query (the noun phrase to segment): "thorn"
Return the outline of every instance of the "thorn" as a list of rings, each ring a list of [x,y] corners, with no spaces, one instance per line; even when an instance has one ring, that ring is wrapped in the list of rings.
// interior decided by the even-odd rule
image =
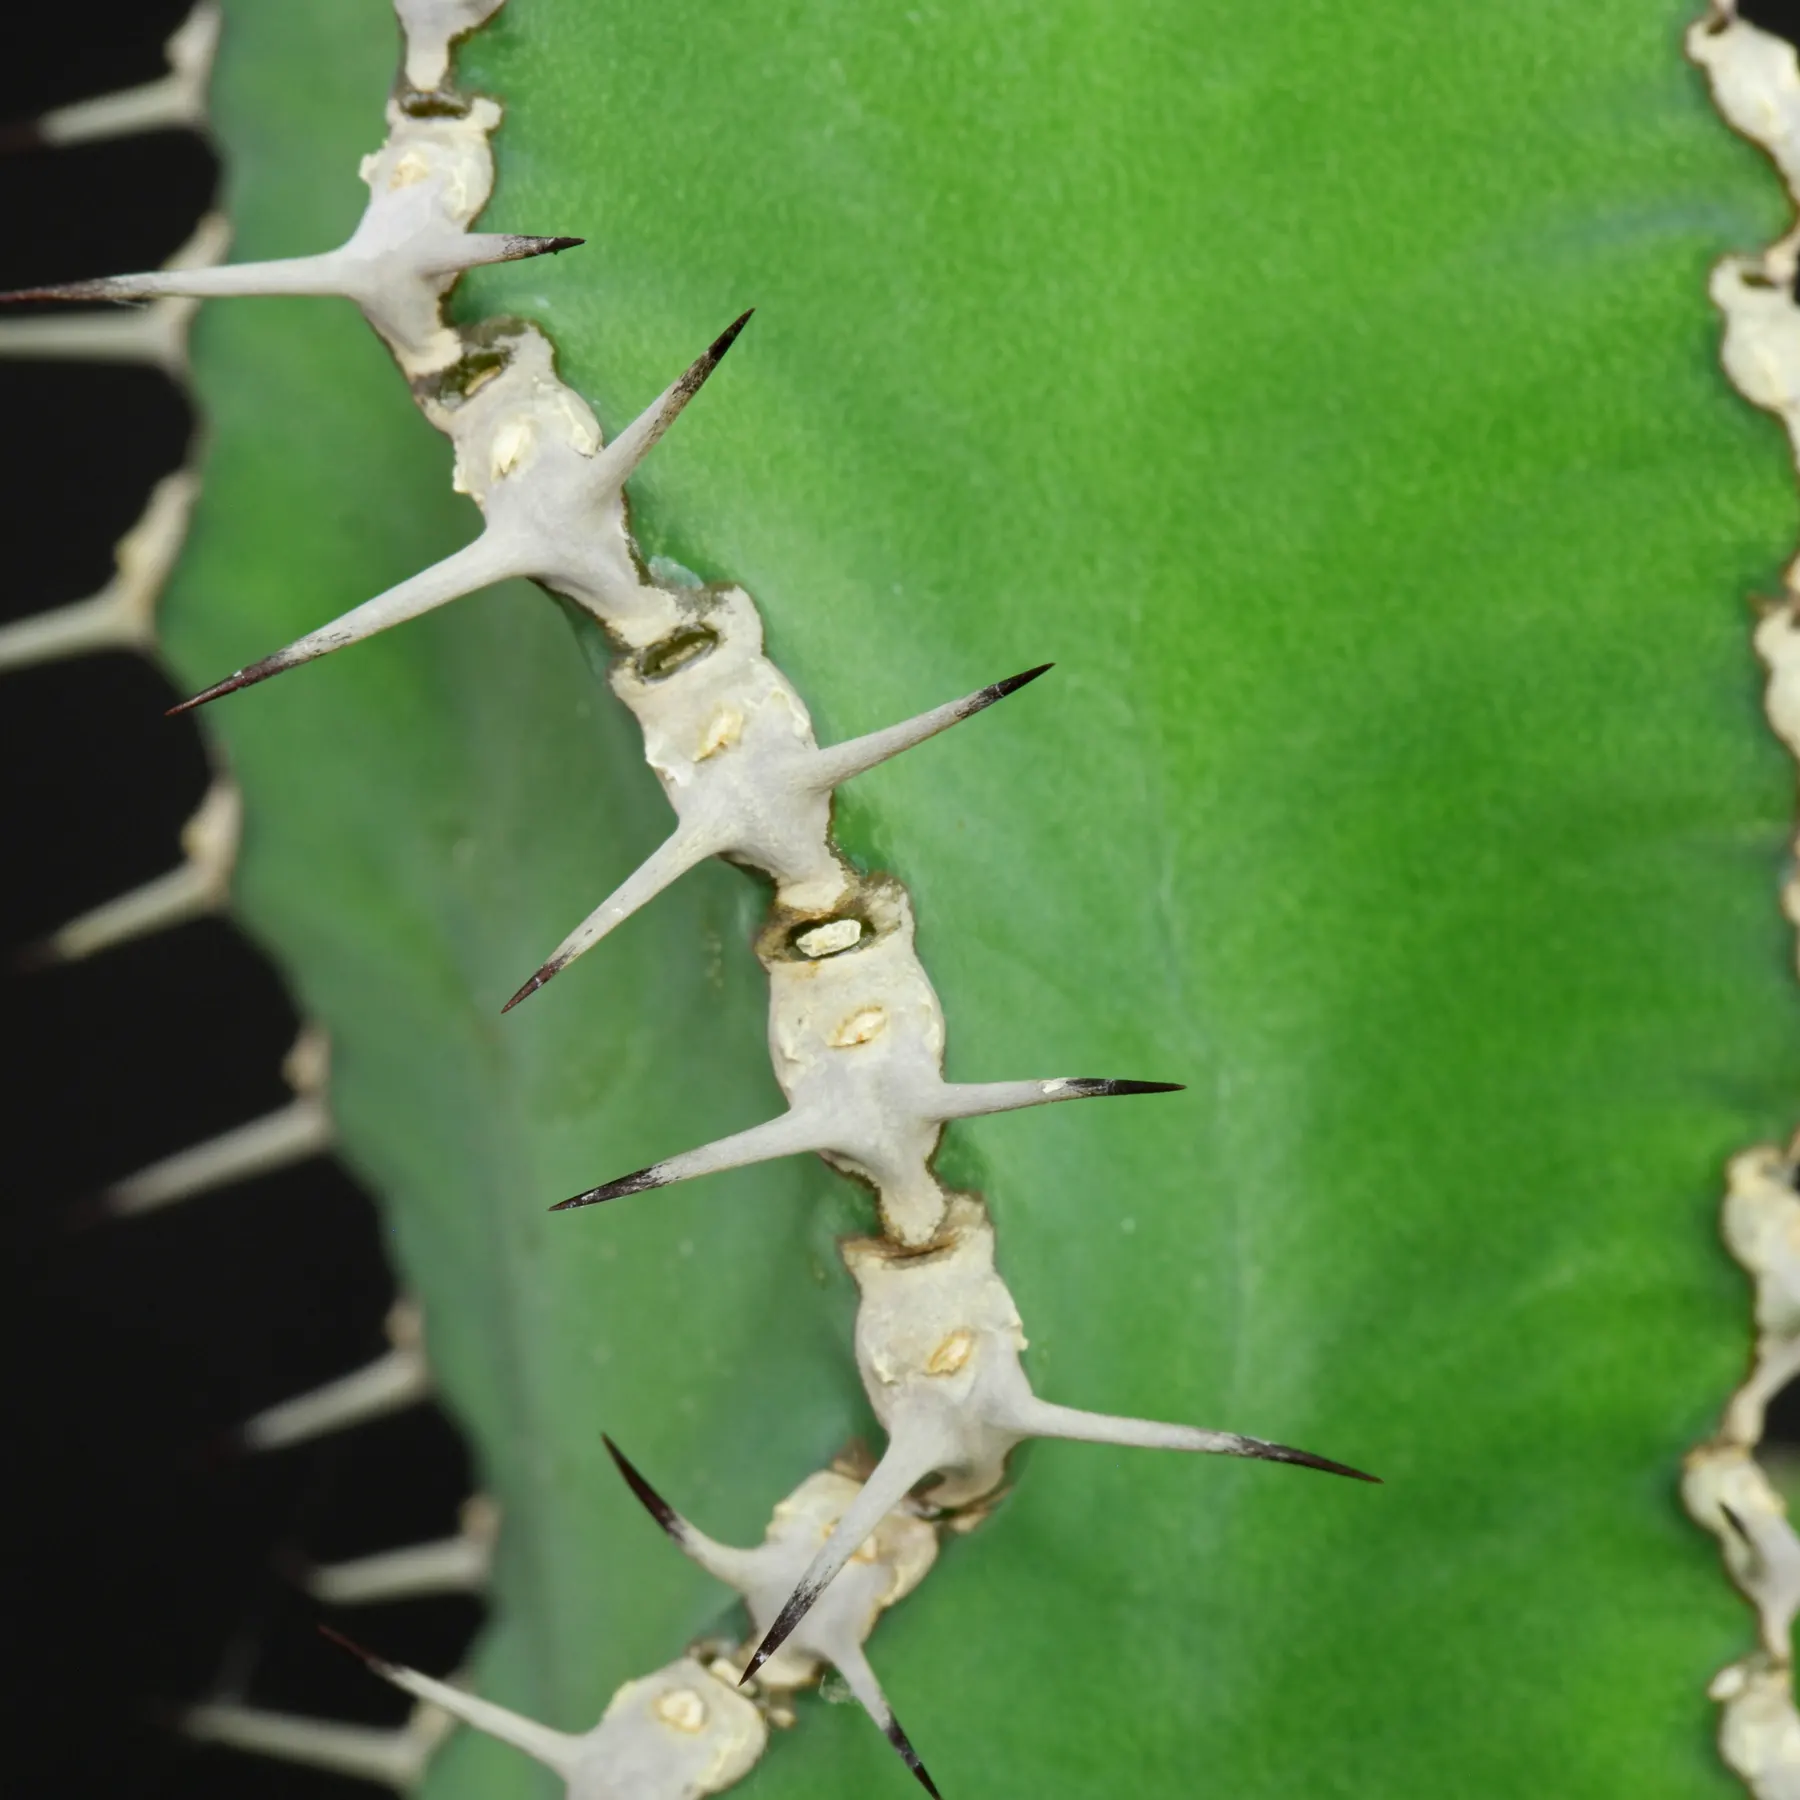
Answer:
[[[1113,1097],[1142,1094],[1185,1091],[1185,1084],[1104,1078],[1066,1078],[1059,1083],[1068,1098]]]
[[[333,1606],[359,1606],[432,1595],[482,1592],[488,1583],[499,1510],[483,1496],[475,1496],[465,1508],[466,1520],[459,1534],[335,1563],[313,1565],[296,1558],[286,1572],[291,1582],[322,1603]]]
[[[205,129],[208,79],[218,40],[221,14],[215,0],[201,0],[164,44],[169,73],[147,83],[62,106],[29,121],[12,122],[0,128],[0,149],[13,150],[42,145],[66,146],[171,128]]]
[[[365,1666],[385,1676],[391,1672],[394,1666],[329,1625],[319,1622],[314,1627],[321,1637]]]
[[[142,307],[117,308],[74,316],[45,316],[0,321],[0,357],[142,363],[157,367],[179,383],[188,376],[187,332],[199,302],[172,296]],[[208,269],[220,263],[230,242],[230,226],[221,214],[206,213],[190,236],[162,266],[169,271]]]
[[[523,1000],[543,987],[559,971],[553,963],[545,963],[505,1004],[501,1010],[502,1015],[510,1011]]]
[[[1757,1548],[1744,1520],[1734,1508],[1721,1501],[1719,1505],[1719,1510],[1746,1548],[1754,1552]]]
[[[596,478],[617,491],[658,442],[696,393],[701,389],[755,311],[751,308],[734,321],[654,403],[629,424],[603,453],[596,466]]]
[[[319,1093],[300,1093],[293,1101],[255,1120],[158,1161],[108,1186],[98,1200],[105,1216],[124,1217],[143,1213],[304,1162],[331,1149],[335,1135],[328,1111]]]
[[[1246,1438],[1245,1443],[1257,1447],[1241,1453],[1251,1458],[1309,1468],[1374,1485],[1385,1485],[1382,1478],[1350,1466],[1292,1447]]]
[[[740,1687],[755,1677],[765,1663],[778,1651],[815,1603],[825,1584],[803,1584],[796,1589],[764,1636],[739,1679]]]
[[[945,1120],[978,1116],[1082,1099],[1183,1091],[1183,1084],[1102,1078],[1054,1078],[1045,1080],[978,1083],[943,1083],[931,1107],[932,1116]]]
[[[1054,667],[1055,663],[1046,663],[992,684],[980,691],[969,708],[971,713],[982,709],[1006,697],[1033,682]]]
[[[166,709],[165,717],[181,716],[216,699],[256,684],[284,671],[290,665],[283,652],[277,652],[239,671],[199,693],[189,697]]]
[[[559,974],[650,901],[711,854],[724,846],[709,832],[679,830],[654,851],[562,941],[533,976],[502,1009],[503,1013]]]
[[[0,626],[0,671],[31,667],[70,656],[117,648],[154,654],[156,642],[154,608],[183,540],[200,483],[196,473],[183,469],[157,482],[139,519],[114,547],[115,573],[95,595]]]
[[[553,1211],[582,1206],[660,1187],[704,1175],[740,1168],[777,1158],[834,1147],[812,1122],[812,1111],[789,1111],[771,1120],[690,1151],[683,1152],[558,1204]]]
[[[143,300],[147,296],[127,291],[121,291],[118,278],[101,277],[62,283],[0,291],[0,305],[52,301],[66,302]]]
[[[990,685],[892,726],[815,751],[809,784],[818,789],[831,789],[980,712],[1048,671],[1054,665],[1047,663]]]
[[[563,250],[584,246],[586,239],[574,236],[529,236],[513,235],[511,242],[516,248],[511,259],[521,259],[546,254],[560,254]]]
[[[429,1706],[416,1708],[406,1724],[386,1730],[232,1704],[216,1703],[181,1708],[174,1720],[175,1728],[191,1739],[378,1784],[403,1795],[415,1791],[433,1752],[448,1732],[450,1719],[444,1712]]]
[[[624,1479],[634,1494],[665,1532],[679,1544],[683,1535],[681,1517],[670,1507],[619,1449],[610,1436],[602,1433],[602,1441]]]
[[[707,365],[695,385],[699,385],[726,354],[749,321],[755,311],[753,307],[746,310],[714,340],[701,360]]]
[[[549,1210],[555,1212],[582,1207],[657,1188],[663,1185],[663,1180],[659,1173],[660,1165],[653,1165],[553,1205]]]
[[[169,716],[179,715],[213,700],[366,639],[504,579],[528,572],[509,539],[489,527],[470,543],[261,660],[168,709]]]
[[[218,774],[180,833],[183,860],[176,868],[69,921],[43,939],[14,953],[14,966],[20,973],[80,960],[97,952],[220,910],[227,904],[242,823],[242,796],[230,776]]]
[[[920,1783],[935,1800],[943,1800],[940,1792],[907,1737],[898,1720],[890,1710],[884,1729],[887,1738],[900,1755]]]
[[[403,1301],[390,1313],[390,1331],[395,1341],[392,1349],[349,1374],[259,1412],[235,1431],[236,1448],[243,1453],[283,1448],[397,1412],[426,1399],[432,1390],[431,1374],[420,1344],[406,1335],[417,1329],[415,1316]]]

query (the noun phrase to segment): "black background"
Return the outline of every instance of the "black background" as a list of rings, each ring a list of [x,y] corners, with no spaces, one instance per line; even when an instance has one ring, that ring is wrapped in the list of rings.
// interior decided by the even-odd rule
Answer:
[[[210,1697],[379,1724],[403,1717],[408,1703],[316,1637],[317,1608],[281,1571],[296,1559],[333,1560],[449,1532],[471,1479],[457,1436],[433,1407],[272,1457],[234,1458],[220,1444],[242,1417],[378,1355],[392,1287],[374,1209],[341,1168],[323,1158],[138,1220],[75,1231],[66,1211],[111,1178],[284,1103],[279,1064],[298,1026],[276,971],[228,922],[208,919],[46,973],[0,975],[5,1074],[0,1083],[0,1162],[6,1170],[3,1599],[9,1654],[4,1790],[18,1796],[344,1796],[381,1790],[186,1742],[167,1726],[169,1709]],[[175,694],[144,658],[109,653],[0,678],[0,953],[14,951],[78,912],[174,865],[177,833],[208,781],[195,725],[162,716]],[[193,421],[186,398],[147,368],[0,361],[0,525],[6,550],[0,619],[16,618],[98,590],[154,479],[180,465]],[[214,192],[215,159],[199,136],[171,130],[77,148],[0,154],[0,288],[155,266],[184,239]],[[186,0],[132,0],[110,5],[8,7],[3,120],[157,77]],[[479,1616],[473,1601],[441,1600],[345,1611],[332,1621],[360,1640],[438,1672],[454,1667]],[[370,97],[370,148],[381,138],[380,96]]]

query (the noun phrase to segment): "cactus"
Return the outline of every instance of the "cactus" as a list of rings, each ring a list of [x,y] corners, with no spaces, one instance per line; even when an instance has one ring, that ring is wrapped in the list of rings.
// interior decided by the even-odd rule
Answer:
[[[388,1779],[446,1796],[535,1792],[523,1747],[587,1792],[706,1792],[758,1765],[743,1790],[803,1794],[905,1779],[858,1713],[793,1695],[826,1664],[945,1792],[1077,1790],[1725,1792],[1703,1690],[1742,1634],[1740,1605],[1676,1512],[1681,1451],[1712,1429],[1752,1330],[1710,1219],[1725,1158],[1787,1128],[1799,1064],[1774,887],[1792,812],[1789,777],[1760,723],[1738,593],[1775,577],[1786,506],[1764,431],[1717,378],[1703,299],[1709,256],[1769,234],[1765,180],[1710,116],[1669,11],[1654,30],[1621,7],[1465,24],[1470,43],[1429,43],[1399,6],[1335,17],[813,10],[780,29],[755,14],[406,0],[407,72],[363,229],[348,174],[373,146],[392,38],[367,0],[278,8],[228,7],[210,114],[229,168],[230,264],[136,282],[136,294],[331,288],[364,309],[312,298],[220,302],[192,326],[210,443],[184,556],[157,609],[160,654],[201,697],[244,811],[229,897],[330,1037],[329,1132],[382,1200],[408,1294],[391,1351],[327,1404],[375,1407],[434,1388],[468,1429],[500,1512],[491,1624],[462,1691],[371,1657],[427,1706],[379,1750]],[[1325,1444],[1386,1476],[1385,1491],[1023,1440],[1060,1435],[1338,1465],[1265,1441],[1072,1411],[1075,1402]],[[208,1151],[229,1179],[270,1143],[322,1143],[320,1059],[296,1058],[296,1109]],[[982,1122],[978,1114],[1165,1083],[991,1077],[1077,1066],[1138,1067],[1187,1082],[1171,1099]],[[1787,1539],[1702,1495],[1746,1587]],[[487,1568],[485,1527],[433,1554],[461,1582]],[[312,1428],[317,1401],[246,1428],[266,1443]],[[672,375],[750,303],[743,344]],[[167,1177],[113,1194],[114,1212],[155,1206]],[[489,131],[500,184],[472,239]],[[442,1734],[437,1704],[510,1741]],[[189,1728],[228,1741],[242,1721],[203,1708]],[[889,1076],[839,1079],[873,1045]]]

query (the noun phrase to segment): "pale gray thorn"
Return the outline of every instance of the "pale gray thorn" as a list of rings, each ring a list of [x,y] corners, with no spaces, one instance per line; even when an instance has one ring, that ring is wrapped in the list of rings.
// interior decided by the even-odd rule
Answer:
[[[703,386],[750,316],[747,310],[695,362],[605,448],[594,461],[587,482],[600,493],[618,491]]]
[[[37,141],[47,146],[65,146],[172,128],[204,129],[207,122],[207,90],[221,25],[221,12],[216,0],[200,0],[180,27],[165,41],[168,74],[142,85],[76,102],[41,115],[29,129]]]
[[[499,1519],[498,1507],[484,1495],[476,1495],[463,1506],[461,1528],[454,1536],[306,1569],[300,1578],[307,1592],[323,1604],[341,1606],[376,1604],[444,1594],[484,1592],[488,1586]]]
[[[979,1083],[943,1083],[928,1104],[928,1116],[939,1121],[979,1116],[1079,1099],[1177,1090],[1177,1084],[1106,1080],[1101,1078],[1055,1078],[1040,1080]]]
[[[180,297],[159,300],[137,310],[97,312],[65,317],[0,318],[0,358],[146,364],[158,368],[180,384],[188,377],[188,331],[199,301]],[[215,263],[224,255],[230,239],[230,226],[222,214],[209,213],[165,266],[170,269],[202,268]]]
[[[243,1450],[255,1452],[284,1448],[404,1410],[430,1397],[433,1385],[422,1342],[421,1322],[416,1308],[403,1300],[390,1310],[387,1326],[392,1348],[361,1369],[259,1413],[240,1426],[236,1439]]]
[[[566,968],[685,873],[726,846],[717,833],[685,828],[673,834],[576,928],[501,1009],[506,1012]]]
[[[115,547],[115,574],[93,597],[0,626],[0,672],[34,666],[80,654],[115,649],[149,652],[155,647],[155,606],[184,539],[200,482],[194,471],[181,470],[156,482],[142,515]]]
[[[573,1775],[583,1746],[582,1737],[558,1731],[418,1671],[357,1651],[371,1671],[405,1692],[485,1734],[513,1746],[567,1779]]]
[[[1241,1456],[1254,1455],[1261,1441],[1236,1434],[1171,1423],[1097,1413],[1056,1404],[1030,1394],[1018,1405],[992,1408],[990,1422],[1022,1437],[1054,1438],[1127,1447]]]
[[[701,1531],[652,1490],[608,1438],[606,1444],[635,1493],[673,1543],[699,1567],[743,1595],[754,1585],[759,1552],[724,1545]]]
[[[178,1719],[179,1730],[190,1739],[386,1786],[400,1794],[410,1794],[421,1784],[432,1756],[454,1724],[446,1710],[424,1705],[417,1707],[405,1725],[389,1729],[361,1726],[219,1702],[187,1708]]]
[[[502,580],[528,573],[528,561],[509,537],[490,529],[459,551],[367,601],[327,625],[246,667],[170,709],[176,715],[344,648]]]
[[[879,1525],[886,1514],[902,1502],[915,1486],[956,1452],[953,1443],[929,1420],[897,1419],[882,1458],[799,1579],[791,1596],[763,1637],[746,1668],[743,1679],[750,1680],[798,1626],[833,1579]]]
[[[817,751],[805,763],[801,779],[811,791],[825,792],[980,712],[1024,683],[1022,678],[1013,678],[1013,683],[995,683],[892,726]]]
[[[752,1577],[756,1553],[723,1544],[701,1532],[682,1516],[676,1515],[676,1528],[667,1530],[670,1538],[691,1561],[718,1580],[742,1593]]]
[[[691,1151],[667,1159],[558,1203],[551,1211],[567,1210],[665,1186],[687,1179],[831,1147],[828,1121],[814,1119],[810,1113],[791,1112]]]
[[[47,966],[80,960],[112,947],[225,909],[241,834],[242,796],[233,778],[219,774],[179,836],[184,860],[177,868],[64,924],[21,956],[24,966]]]
[[[0,300],[57,300],[73,302],[129,302],[177,298],[196,300],[239,297],[336,297],[348,294],[359,269],[341,250],[290,259],[127,273],[9,291]]]
[[[480,267],[530,258],[580,246],[585,241],[579,238],[517,233],[469,233],[459,233],[449,244],[442,259],[419,265],[419,274],[430,277],[452,276]]]
[[[380,280],[379,270],[354,249],[344,248],[295,258],[130,273],[14,290],[0,295],[3,301],[136,302],[174,298],[343,297],[361,304],[377,300],[370,288]],[[461,235],[445,244],[440,259],[419,263],[413,272],[423,278],[457,274],[473,268],[545,253],[553,241],[567,247],[566,241],[512,234],[482,233]]]
[[[284,1071],[296,1095],[290,1103],[258,1119],[161,1160],[107,1187],[101,1195],[101,1210],[112,1217],[140,1214],[243,1180],[297,1164],[331,1149],[335,1135],[324,1092],[328,1071],[328,1047],[324,1032],[308,1025],[284,1061]]]
[[[848,1641],[833,1648],[830,1659],[852,1694],[927,1791],[938,1800],[939,1791],[900,1725],[860,1644]]]
[[[1241,1434],[1210,1430],[1179,1424],[1094,1413],[1047,1402],[1024,1390],[1008,1400],[990,1399],[986,1422],[1018,1437],[1057,1438],[1110,1445],[1220,1455],[1306,1467],[1376,1484],[1379,1478],[1308,1451]]]

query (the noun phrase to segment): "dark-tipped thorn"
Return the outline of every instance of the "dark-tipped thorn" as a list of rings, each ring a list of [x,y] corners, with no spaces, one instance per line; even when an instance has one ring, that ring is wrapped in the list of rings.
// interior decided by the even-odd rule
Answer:
[[[170,717],[181,715],[226,695],[261,682],[292,666],[278,653],[244,668],[219,683],[168,708],[165,715]]]
[[[908,1739],[899,1722],[890,1710],[888,1717],[883,1726],[885,1735],[921,1784],[935,1800],[943,1800],[940,1792]]]
[[[369,1668],[379,1673],[386,1673],[395,1666],[326,1624],[318,1623],[315,1628],[322,1637]]]
[[[1305,1467],[1375,1485],[1384,1485],[1382,1478],[1306,1451],[1278,1444],[1259,1442],[1259,1448],[1251,1453],[1258,1458]]]
[[[753,307],[744,312],[714,340],[701,360],[707,365],[706,373],[710,373],[727,352],[745,327],[755,311]]]
[[[1185,1091],[1185,1084],[1102,1078],[1070,1078],[1063,1084],[1072,1097],[1105,1097],[1181,1091]]]
[[[41,148],[45,143],[41,122],[35,119],[9,122],[0,126],[0,153],[10,153]]]
[[[557,965],[547,964],[542,967],[506,1002],[500,1011],[504,1014],[544,986],[558,971]]]
[[[1735,1509],[1720,1501],[1720,1511],[1730,1526],[1746,1547],[1754,1552],[1755,1545],[1745,1522]]]
[[[558,1211],[581,1207],[656,1188],[664,1184],[656,1165],[623,1176],[612,1182],[567,1199],[552,1206],[549,1210]]]
[[[777,1652],[816,1602],[822,1588],[802,1585],[790,1598],[764,1636],[739,1679],[740,1687],[751,1680],[765,1663]]]
[[[681,1519],[625,1456],[610,1437],[602,1433],[603,1442],[619,1471],[636,1497],[666,1533],[679,1544],[682,1536]]]
[[[518,260],[546,254],[558,254],[565,249],[582,246],[586,240],[580,237],[558,236],[512,235],[508,241],[508,260]]]
[[[1034,681],[1054,667],[1054,663],[1046,663],[989,685],[978,692],[970,708],[970,713],[984,709]]]
[[[140,300],[148,297],[140,295],[118,295],[111,281],[104,278],[0,292],[0,304],[10,304],[48,301],[79,302],[113,300]]]

